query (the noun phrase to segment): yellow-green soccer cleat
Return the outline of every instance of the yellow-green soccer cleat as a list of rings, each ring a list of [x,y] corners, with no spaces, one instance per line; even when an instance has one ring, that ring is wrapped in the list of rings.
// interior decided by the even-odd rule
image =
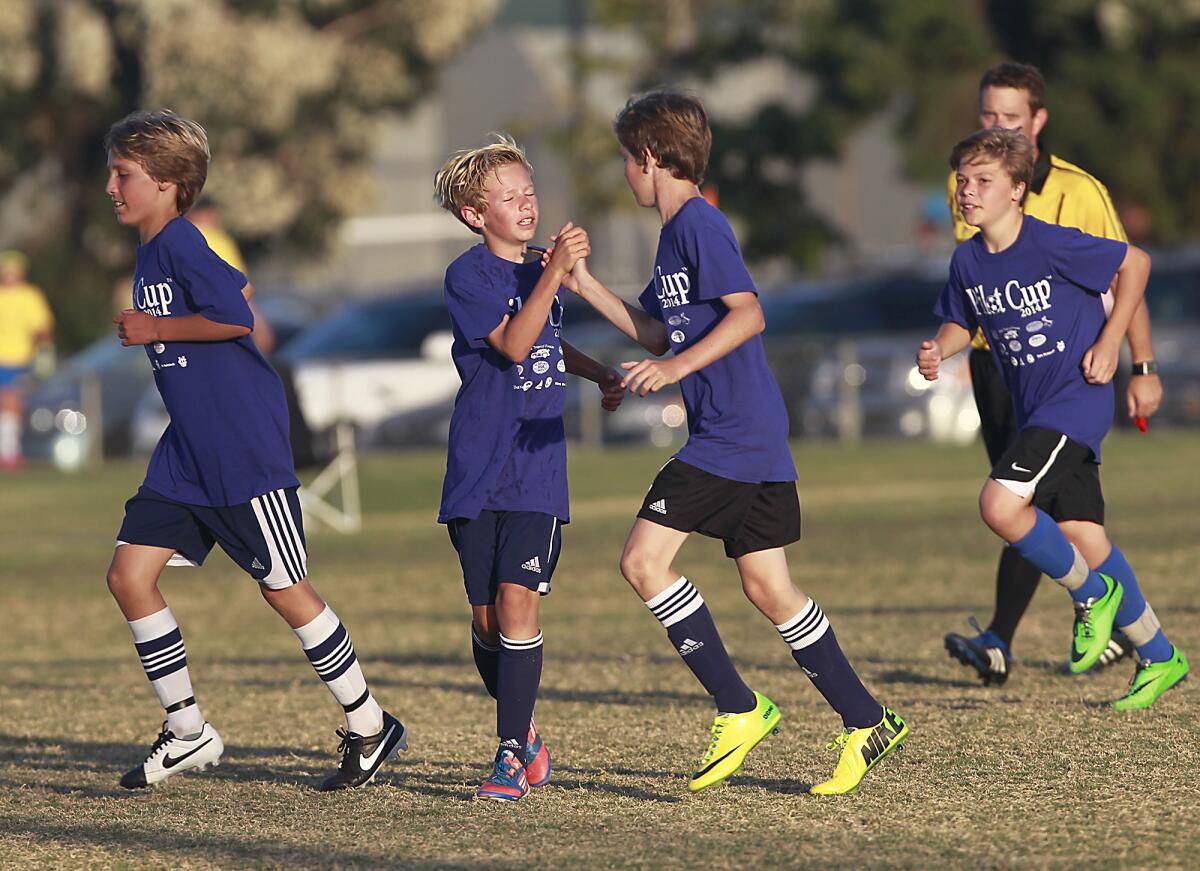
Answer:
[[[841,750],[837,767],[829,780],[811,787],[810,793],[824,795],[848,794],[854,792],[865,775],[876,763],[893,750],[899,748],[910,732],[907,724],[892,710],[884,707],[884,713],[880,723],[872,727],[856,729],[846,729],[826,748]]]
[[[1099,576],[1106,585],[1106,593],[1098,599],[1089,599],[1085,602],[1075,602],[1074,635],[1069,664],[1070,671],[1077,674],[1086,672],[1096,664],[1109,647],[1115,616],[1124,596],[1124,589],[1118,580],[1099,572]]]
[[[777,732],[781,715],[775,704],[762,694],[755,692],[756,707],[750,711],[742,713],[719,713],[711,726],[711,742],[702,760],[700,770],[693,775],[688,785],[689,792],[695,793],[721,782],[739,770],[747,754],[762,740],[770,734]]]
[[[1153,662],[1143,659],[1138,665],[1125,695],[1113,703],[1113,707],[1119,711],[1142,709],[1149,707],[1165,692],[1186,678],[1189,672],[1188,660],[1178,648],[1174,646],[1171,659],[1163,662]]]

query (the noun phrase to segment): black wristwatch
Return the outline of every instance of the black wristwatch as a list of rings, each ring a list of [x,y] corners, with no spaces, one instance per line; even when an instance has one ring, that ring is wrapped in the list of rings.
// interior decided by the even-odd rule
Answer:
[[[1132,375],[1136,376],[1143,375],[1151,375],[1159,373],[1157,363],[1153,360],[1132,363]]]

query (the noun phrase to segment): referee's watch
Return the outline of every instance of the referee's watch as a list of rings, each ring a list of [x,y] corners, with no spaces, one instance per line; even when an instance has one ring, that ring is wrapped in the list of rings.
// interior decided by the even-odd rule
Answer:
[[[1156,361],[1151,360],[1132,363],[1132,375],[1137,376],[1158,374],[1158,367]]]

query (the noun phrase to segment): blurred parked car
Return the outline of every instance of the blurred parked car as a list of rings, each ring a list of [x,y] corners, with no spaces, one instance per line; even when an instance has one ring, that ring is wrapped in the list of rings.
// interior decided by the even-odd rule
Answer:
[[[33,387],[26,395],[27,423],[23,437],[24,454],[31,459],[48,459],[63,467],[72,468],[82,463],[96,446],[97,438],[105,456],[128,455],[132,444],[130,422],[139,397],[148,385],[153,388],[152,372],[144,352],[139,348],[124,348],[114,334],[108,334],[62,362],[53,376]]]
[[[931,310],[945,282],[945,266],[939,263],[920,269],[840,282],[818,282],[789,286],[764,295],[763,306],[767,324],[764,340],[769,358],[787,402],[794,436],[857,438],[861,436],[924,436],[940,440],[969,441],[977,432],[979,421],[974,406],[965,355],[946,362],[938,382],[927,382],[917,374],[913,358],[920,341],[933,335],[939,325]]]

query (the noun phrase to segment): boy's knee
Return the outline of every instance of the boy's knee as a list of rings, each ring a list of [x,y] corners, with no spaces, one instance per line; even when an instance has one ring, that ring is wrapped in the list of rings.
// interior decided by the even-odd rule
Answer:
[[[633,548],[625,551],[622,555],[619,566],[623,576],[634,589],[640,592],[649,583],[657,571],[650,554]]]
[[[134,591],[153,586],[153,581],[148,583],[137,575],[118,565],[114,562],[109,568],[106,577],[107,586],[111,595],[117,598]]]

